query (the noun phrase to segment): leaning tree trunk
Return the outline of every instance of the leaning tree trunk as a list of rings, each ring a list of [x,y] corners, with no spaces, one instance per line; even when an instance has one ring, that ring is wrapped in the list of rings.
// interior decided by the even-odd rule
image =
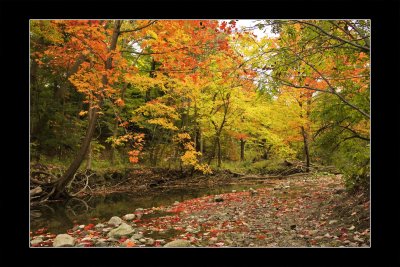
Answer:
[[[76,157],[62,177],[58,180],[55,189],[54,194],[51,198],[58,199],[64,197],[68,195],[65,191],[66,186],[72,181],[77,170],[78,170],[86,155],[91,141],[95,131],[98,114],[98,108],[93,108],[89,111],[93,113],[92,114],[87,131],[85,137]],[[114,27],[110,46],[108,50],[111,52],[116,49],[118,37],[120,33],[120,28],[123,21],[115,20]],[[105,69],[108,70],[112,69],[112,58],[111,56],[106,59],[105,65]],[[106,76],[103,76],[102,83],[103,87],[105,87],[109,84]]]
[[[89,124],[84,140],[78,153],[74,160],[71,164],[67,170],[57,183],[56,185],[54,198],[59,198],[65,195],[65,188],[69,183],[73,179],[74,175],[80,166],[86,155],[95,131],[97,118],[98,116],[97,109],[93,108],[92,112],[93,112],[92,118],[89,122]]]

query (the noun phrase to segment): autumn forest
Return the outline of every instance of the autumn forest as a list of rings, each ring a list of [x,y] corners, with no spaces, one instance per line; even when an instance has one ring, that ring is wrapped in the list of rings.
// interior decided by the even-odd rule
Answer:
[[[30,247],[360,247],[369,246],[370,124],[370,20],[270,20],[30,20]]]

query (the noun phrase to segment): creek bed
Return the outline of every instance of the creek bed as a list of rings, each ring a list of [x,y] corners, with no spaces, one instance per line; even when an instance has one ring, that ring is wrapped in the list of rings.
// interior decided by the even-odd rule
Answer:
[[[72,199],[64,203],[56,202],[41,206],[31,207],[30,231],[34,232],[42,228],[47,228],[47,231],[56,234],[64,233],[69,229],[73,228],[75,224],[85,224],[103,222],[108,220],[113,216],[122,216],[126,214],[134,212],[136,208],[148,208],[172,205],[176,201],[182,202],[183,201],[208,195],[214,195],[231,192],[234,190],[238,191],[247,190],[250,188],[268,187],[270,185],[260,184],[245,185],[235,185],[215,186],[210,188],[186,189],[173,189],[166,191],[159,191],[155,190],[143,196],[138,196],[129,192],[119,193],[113,193],[108,195],[87,197],[83,200],[77,199]],[[155,214],[143,215],[143,220],[148,216],[154,216]],[[157,214],[157,216],[165,216],[165,214]]]

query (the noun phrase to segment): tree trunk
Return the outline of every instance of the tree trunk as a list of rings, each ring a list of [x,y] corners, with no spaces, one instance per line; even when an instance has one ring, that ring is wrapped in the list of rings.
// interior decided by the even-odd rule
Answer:
[[[218,148],[217,157],[217,167],[220,168],[221,166],[222,157],[221,152],[221,146],[220,137],[218,137],[217,142],[217,150]]]
[[[196,125],[195,132],[195,148],[197,152],[201,152],[201,134],[200,129],[198,125]]]
[[[92,167],[92,144],[90,140],[89,145],[88,151],[87,153],[86,170],[90,170]],[[90,103],[89,107],[88,118],[90,122],[93,116],[92,103]]]
[[[216,135],[214,142],[212,146],[212,151],[209,155],[208,161],[208,165],[210,165],[215,155],[216,150],[217,142],[218,137]]]
[[[57,183],[55,191],[55,198],[59,198],[63,196],[65,192],[64,193],[65,188],[69,183],[73,179],[74,175],[79,168],[86,155],[96,127],[96,123],[98,115],[97,113],[97,109],[93,108],[93,115],[90,121],[84,140],[78,153],[74,160],[71,164],[67,170]]]
[[[240,159],[242,161],[244,161],[244,155],[245,147],[245,143],[246,141],[242,139],[240,139],[240,144],[241,148]]]
[[[66,196],[65,188],[72,180],[76,172],[79,168],[86,155],[91,141],[95,131],[97,118],[98,118],[98,108],[93,108],[88,112],[92,112],[92,116],[90,119],[88,128],[85,137],[77,155],[67,170],[57,183],[55,187],[55,191],[52,197],[56,199]],[[114,27],[110,46],[108,50],[113,51],[116,49],[118,37],[120,32],[120,29],[122,22],[121,20],[115,20]],[[112,69],[112,58],[111,56],[106,59],[105,65],[105,69],[108,70]],[[102,83],[105,88],[108,83],[107,77],[104,74]],[[99,104],[100,106],[101,100]]]
[[[306,162],[306,172],[309,172],[310,162],[309,148],[308,141],[308,137],[304,127],[302,125],[301,129],[303,138],[304,146],[304,150]]]
[[[113,165],[115,162],[115,152],[116,148],[113,146],[111,146],[110,156],[111,164]],[[114,126],[113,133],[113,134],[114,139],[117,135],[118,131],[118,121],[117,121]]]
[[[200,136],[200,151],[202,154],[203,155],[204,155],[204,151],[203,138],[201,134]]]
[[[91,142],[90,142],[87,155],[86,170],[91,170],[92,168],[92,146]]]
[[[154,78],[155,76],[156,63],[153,58],[151,64],[151,68],[150,72],[149,77]],[[151,92],[152,88],[148,88],[145,93],[145,102],[147,102],[151,100]]]

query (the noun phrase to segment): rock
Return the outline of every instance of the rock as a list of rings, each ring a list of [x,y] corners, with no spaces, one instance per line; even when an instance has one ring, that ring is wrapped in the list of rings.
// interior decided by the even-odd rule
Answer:
[[[79,225],[78,229],[79,228],[80,229],[84,229],[85,225]]]
[[[347,229],[352,230],[356,229],[355,228],[355,226],[353,225],[349,228]]]
[[[45,240],[41,239],[43,238],[37,237],[31,241],[31,245],[37,245]]]
[[[135,214],[127,214],[123,216],[123,219],[126,220],[133,220],[135,218]]]
[[[331,238],[330,234],[328,233],[327,232],[324,236],[324,237]]]
[[[57,235],[53,242],[53,246],[56,247],[71,247],[75,245],[75,239],[71,236],[67,234],[61,234]]]
[[[146,241],[146,239],[142,238],[138,240],[140,241],[138,242],[145,243]]]
[[[133,234],[131,238],[133,240],[138,240],[142,238],[143,238],[143,234],[137,233],[135,234]]]
[[[153,245],[155,242],[155,240],[151,238],[149,238],[146,242],[147,245]]]
[[[176,201],[172,204],[175,205],[176,205],[180,203],[179,201]]]
[[[354,236],[353,239],[354,241],[361,242],[361,243],[365,241],[357,236]]]
[[[329,225],[333,224],[338,222],[338,220],[331,220],[330,222],[329,220]]]
[[[84,237],[86,238],[82,238],[81,241],[90,241],[93,239],[89,237]]]
[[[122,223],[120,226],[110,231],[107,235],[107,236],[117,238],[119,238],[123,236],[127,236],[132,234],[133,232],[134,234],[134,229],[129,225],[125,223]]]
[[[225,200],[220,196],[215,196],[214,199],[215,202],[222,202]]]
[[[164,245],[164,247],[188,247],[190,246],[190,242],[186,240],[178,239],[173,241],[172,241]]]
[[[232,190],[232,193],[236,193],[237,191],[236,190]]]
[[[109,225],[112,225],[117,226],[121,224],[122,223],[122,219],[117,216],[115,216],[111,218],[108,222]]]
[[[112,228],[107,227],[107,228],[102,229],[102,232],[107,233],[105,232],[109,232]]]
[[[100,229],[100,228],[104,228],[106,226],[104,224],[100,223],[96,225],[95,228]]]
[[[142,208],[137,208],[135,211],[137,212],[145,210]]]

